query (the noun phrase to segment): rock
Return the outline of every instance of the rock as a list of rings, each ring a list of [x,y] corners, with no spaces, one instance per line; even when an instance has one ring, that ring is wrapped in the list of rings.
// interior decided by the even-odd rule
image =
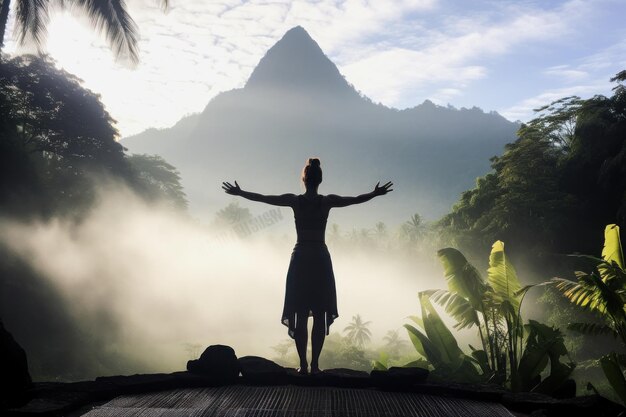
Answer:
[[[28,397],[27,390],[31,388],[32,382],[28,369],[26,353],[9,332],[5,328],[0,319],[0,369],[3,369],[0,373],[0,408],[6,408],[12,406],[18,406],[28,401]]]
[[[231,347],[222,345],[211,345],[203,352],[199,359],[187,361],[187,370],[192,373],[209,377],[217,383],[227,384],[236,382],[239,376],[240,370],[240,366],[234,351]]]
[[[243,378],[246,383],[262,385],[279,385],[287,382],[287,373],[286,369],[272,361],[261,357],[253,356],[246,356],[238,359],[239,364]]]
[[[393,390],[409,388],[418,383],[425,381],[429,375],[429,371],[425,369],[417,367],[409,367],[405,368],[401,367],[392,367],[385,371],[377,370],[373,370],[370,375],[372,379],[373,384],[383,389]]]

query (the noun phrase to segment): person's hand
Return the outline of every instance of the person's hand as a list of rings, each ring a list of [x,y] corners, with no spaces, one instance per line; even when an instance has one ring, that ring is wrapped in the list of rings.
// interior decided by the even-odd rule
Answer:
[[[240,195],[242,191],[240,187],[237,182],[236,180],[234,186],[228,182],[223,182],[222,188],[224,189],[227,194],[236,195]]]
[[[376,196],[380,195],[384,195],[393,190],[392,188],[391,188],[394,184],[390,181],[383,185],[384,186],[379,186],[379,182],[377,183],[374,189],[374,193]]]

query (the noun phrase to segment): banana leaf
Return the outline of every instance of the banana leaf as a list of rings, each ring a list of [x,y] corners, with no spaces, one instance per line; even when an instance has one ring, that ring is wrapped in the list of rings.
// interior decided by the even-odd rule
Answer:
[[[452,373],[462,365],[464,358],[464,354],[458,345],[457,341],[442,320],[430,301],[428,295],[420,293],[420,302],[422,310],[422,317],[424,324],[424,329],[427,337],[436,348],[440,355],[440,361],[450,368]]]
[[[436,368],[441,366],[445,363],[443,357],[444,355],[439,350],[437,346],[423,333],[414,327],[406,324],[403,326],[408,330],[410,338],[417,350],[432,366]],[[423,353],[418,349],[418,345],[422,348]]]
[[[506,256],[504,250],[504,243],[500,241],[496,241],[493,245],[489,260],[488,277],[489,286],[493,289],[494,298],[500,303],[507,302],[512,307],[512,311],[518,312],[520,304],[520,298],[518,294],[521,288],[515,269]]]
[[[611,386],[622,402],[622,403],[626,405],[626,380],[617,359],[616,355],[613,351],[611,354],[603,356],[600,360],[601,367]]]
[[[625,267],[624,258],[620,240],[619,227],[615,224],[608,224],[605,229],[605,235],[604,246],[602,252],[602,257],[607,263],[611,264],[615,262],[619,268],[624,269]]]
[[[376,370],[383,370],[383,371],[388,369],[388,364],[389,356],[386,352],[382,351],[379,353],[379,357],[378,360],[374,360],[373,363],[373,369]]]
[[[456,294],[468,301],[475,310],[482,311],[482,302],[487,289],[487,285],[478,271],[473,265],[469,263],[462,253],[456,249],[452,248],[445,248],[438,251],[437,254],[444,268],[444,272],[447,282],[449,291]]]
[[[429,362],[423,359],[417,359],[404,365],[401,367],[407,368],[416,367],[429,370]]]

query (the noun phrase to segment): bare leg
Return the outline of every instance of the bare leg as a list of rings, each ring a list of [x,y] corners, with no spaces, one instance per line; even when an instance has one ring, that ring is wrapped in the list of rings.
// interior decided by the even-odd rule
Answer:
[[[320,372],[319,365],[319,358],[324,342],[326,333],[325,312],[320,313],[314,313],[314,320],[311,337],[312,341],[312,350],[311,373],[316,373]]]
[[[300,361],[300,367],[298,372],[302,374],[308,374],[308,363],[306,358],[308,338],[308,330],[307,326],[308,318],[308,312],[302,312],[297,314],[297,319],[295,333],[295,341],[296,347]]]

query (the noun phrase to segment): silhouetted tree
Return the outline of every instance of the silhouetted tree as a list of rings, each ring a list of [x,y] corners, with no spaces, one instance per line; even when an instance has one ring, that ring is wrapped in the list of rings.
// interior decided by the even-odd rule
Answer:
[[[252,216],[248,208],[241,207],[237,201],[230,203],[224,208],[217,212],[215,218],[215,222],[220,226],[231,226],[244,221],[250,220]]]
[[[389,330],[383,339],[385,342],[385,349],[391,357],[398,357],[402,349],[408,346],[408,344],[405,340],[401,339],[400,334],[398,330]]]
[[[177,169],[158,155],[134,154],[127,158],[133,168],[138,176],[143,182],[143,189],[150,198],[157,199],[164,199],[170,202],[174,208],[183,209],[187,208],[187,200],[180,181],[180,175]]]
[[[535,265],[538,256],[554,253],[567,253],[576,252],[593,253],[601,244],[602,234],[597,231],[612,223],[623,225],[626,220],[626,97],[623,84],[626,72],[622,71],[611,80],[617,83],[612,97],[598,95],[584,100],[577,97],[565,97],[539,109],[537,117],[519,128],[517,141],[507,145],[503,154],[492,159],[493,172],[479,179],[474,189],[464,192],[452,211],[439,222],[445,233],[450,234],[457,245],[474,254],[487,249],[494,240],[504,240],[510,242],[533,259]]]
[[[8,152],[3,158],[23,161],[18,164],[14,162],[0,168],[0,189],[4,190],[0,198],[9,202],[8,197],[30,192],[42,205],[51,209],[65,203],[67,207],[80,206],[81,202],[89,201],[93,190],[91,182],[85,173],[104,174],[128,180],[133,178],[122,147],[117,141],[118,133],[114,125],[114,121],[101,103],[98,95],[82,87],[79,78],[55,67],[53,61],[46,57],[40,58],[29,55],[14,58],[0,65],[0,140],[2,149]],[[44,195],[38,195],[38,190],[43,190]],[[24,202],[15,201],[16,206]],[[25,176],[17,178],[16,173]]]
[[[344,332],[347,332],[347,339],[357,347],[362,348],[371,341],[371,331],[367,328],[371,323],[371,321],[364,322],[359,314],[355,315],[357,316],[353,316],[352,321],[344,328]]]
[[[278,344],[271,347],[275,352],[279,355],[278,358],[280,361],[284,361],[289,353],[289,352],[293,350],[294,345],[293,341],[288,339]]]
[[[386,237],[387,233],[387,227],[385,223],[383,222],[377,222],[374,229],[377,239],[381,239]]]
[[[426,229],[423,219],[417,212],[411,216],[411,218],[403,224],[402,230],[405,235],[409,240],[410,242],[414,243],[420,240],[424,236]]]

